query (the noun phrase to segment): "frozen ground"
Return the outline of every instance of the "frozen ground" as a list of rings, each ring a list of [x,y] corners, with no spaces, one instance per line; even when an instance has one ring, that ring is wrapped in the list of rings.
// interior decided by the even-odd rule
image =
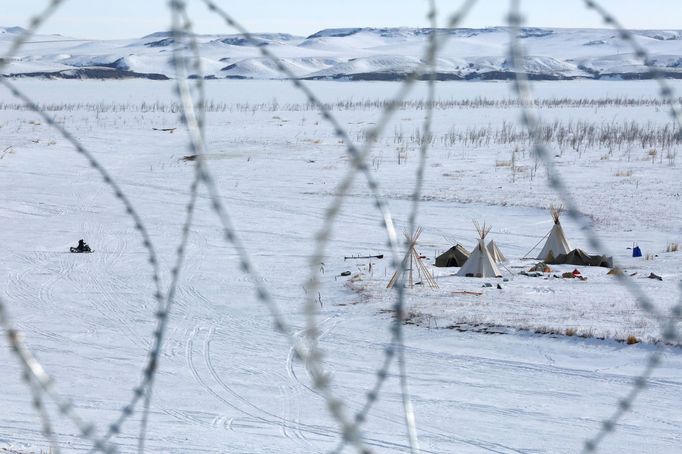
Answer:
[[[410,291],[408,307],[428,320],[421,326],[406,325],[407,361],[423,452],[576,452],[614,410],[644,366],[652,345],[517,333],[494,335],[435,328],[464,320],[521,328],[525,326],[575,327],[613,336],[633,334],[647,341],[660,336],[652,321],[638,312],[628,294],[601,269],[589,269],[586,282],[535,279],[515,276],[500,289],[481,289],[479,281],[450,277],[439,269],[440,291]],[[0,177],[3,259],[0,263],[0,285],[13,319],[64,395],[74,399],[77,410],[103,430],[129,398],[151,341],[154,290],[139,238],[117,201],[88,165],[67,143],[29,112],[0,104]],[[326,452],[338,444],[339,432],[306,374],[253,295],[251,283],[238,270],[235,253],[224,241],[203,193],[173,311],[152,404],[148,448],[150,452]],[[208,84],[210,99],[228,106],[208,113],[209,162],[240,233],[281,309],[296,327],[302,328],[303,287],[314,236],[337,184],[349,165],[343,147],[316,112],[300,108],[304,100],[281,82],[214,81]],[[166,284],[180,232],[192,171],[184,132],[165,133],[151,129],[179,127],[177,115],[170,112],[171,84],[163,82],[50,82],[30,80],[18,83],[82,141],[110,171],[140,211],[159,252]],[[514,106],[437,109],[419,222],[425,229],[419,249],[430,258],[456,240],[471,248],[475,239],[472,218],[493,224],[492,236],[517,268],[521,257],[550,229],[548,204],[557,200],[521,142],[514,175],[508,165],[515,144],[447,142],[446,134],[489,124],[492,132],[518,117]],[[616,259],[639,277],[654,270],[664,281],[638,280],[663,311],[679,299],[681,253],[663,253],[668,243],[681,240],[679,160],[666,158],[663,148],[614,142],[609,147],[554,147],[561,171]],[[352,411],[361,408],[389,338],[388,291],[382,289],[392,272],[383,261],[376,261],[360,295],[338,273],[367,265],[343,260],[344,255],[386,253],[384,233],[361,177],[346,200],[325,259],[320,320],[326,360],[337,393]],[[682,356],[678,347],[668,349],[648,388],[602,447],[604,452],[675,452],[681,441],[682,415],[677,402],[682,384]],[[418,150],[415,130],[421,126],[423,109],[408,107],[399,111],[371,156],[371,165],[387,197],[399,228],[406,226]],[[47,448],[16,361],[2,344],[0,446],[32,452]],[[645,104],[628,106],[542,108],[543,119],[565,123],[585,120],[599,126],[631,121],[658,128],[670,123],[663,107]],[[365,427],[368,444],[378,452],[407,452],[397,380],[392,375]],[[542,98],[654,97],[655,89],[650,82],[579,82],[536,84]],[[384,99],[398,87],[394,84],[317,82],[310,85],[327,102]],[[508,98],[507,83],[449,83],[438,85],[440,99]],[[334,110],[356,140],[381,112],[374,107]],[[56,421],[57,435],[69,453],[88,448],[68,423]],[[124,453],[135,450],[139,417],[136,413],[115,440]],[[575,246],[588,247],[577,225],[565,219],[565,230]],[[75,256],[65,251],[83,237],[97,253]],[[627,257],[633,241],[655,256],[650,262]],[[463,290],[485,292],[478,298],[451,294]],[[169,107],[143,110],[142,101]],[[7,92],[0,94],[1,104],[15,102]],[[86,103],[115,106],[91,110]]]

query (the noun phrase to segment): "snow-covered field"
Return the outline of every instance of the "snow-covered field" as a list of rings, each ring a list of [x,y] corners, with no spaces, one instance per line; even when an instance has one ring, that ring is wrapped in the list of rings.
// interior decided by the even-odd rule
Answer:
[[[654,320],[638,311],[633,298],[603,268],[581,269],[587,281],[533,278],[516,274],[535,262],[521,259],[553,225],[547,207],[559,201],[531,156],[527,142],[506,143],[499,134],[517,126],[518,110],[513,104],[467,105],[455,101],[482,99],[501,102],[512,96],[507,83],[447,82],[436,87],[444,108],[436,108],[418,223],[425,229],[417,249],[429,259],[458,241],[470,248],[477,238],[472,219],[494,225],[491,234],[509,259],[504,281],[452,277],[449,269],[434,269],[440,288],[408,290],[407,309],[416,325],[405,324],[407,364],[422,452],[576,452],[614,410],[644,367],[660,333]],[[5,92],[0,93],[0,238],[5,250],[0,266],[0,287],[16,325],[55,381],[57,388],[101,433],[125,405],[139,379],[154,328],[154,288],[142,243],[126,213],[92,168],[62,138]],[[339,444],[340,432],[286,340],[274,331],[269,312],[258,302],[202,191],[154,391],[147,446],[149,452],[327,452]],[[206,115],[209,163],[234,222],[279,307],[297,329],[303,330],[304,287],[314,237],[350,160],[328,124],[284,81],[211,81],[206,85],[214,108]],[[632,122],[663,134],[671,124],[665,107],[645,101],[656,97],[654,82],[572,81],[534,84],[540,99],[634,99],[642,102],[579,106],[568,101],[540,108],[543,120],[571,129],[581,120],[602,129],[613,125],[615,137],[591,144],[550,143],[560,171],[612,254],[664,313],[680,299],[682,252],[665,253],[667,244],[682,241],[678,145],[628,142],[625,132]],[[164,285],[168,285],[193,171],[185,135],[173,110],[172,82],[18,80],[17,85],[42,104],[102,162],[139,210],[159,253]],[[381,221],[363,179],[358,177],[336,225],[323,266],[320,315],[321,341],[334,390],[352,412],[361,409],[389,340],[391,291],[384,288],[392,273],[387,260],[374,260],[371,274],[365,261],[344,261],[343,256],[387,253]],[[604,452],[676,452],[682,441],[682,413],[679,408],[682,360],[679,347],[666,347],[662,363],[634,407],[601,446]],[[424,106],[408,103],[397,113],[368,159],[400,229],[408,224]],[[25,452],[47,450],[21,371],[2,337],[0,446]],[[309,82],[357,141],[382,113],[374,102],[387,99],[399,88],[395,83]],[[375,452],[408,452],[398,381],[392,374],[363,428],[367,443]],[[66,452],[86,452],[88,445],[66,421],[55,419],[56,433]],[[136,412],[114,440],[124,453],[135,451],[140,415]],[[590,248],[579,225],[565,218],[563,225],[574,247]],[[499,336],[444,328],[464,323],[506,328]],[[86,256],[67,253],[83,237],[97,252]],[[571,328],[592,338],[529,334],[544,329],[559,332]],[[633,241],[654,259],[629,257]],[[633,345],[613,341],[630,335],[646,342]],[[424,99],[425,86],[419,85],[410,100]],[[500,283],[503,289],[480,287],[484,282]],[[178,127],[172,134],[153,129]],[[654,271],[663,281],[644,278]],[[338,276],[346,270],[361,278]]]

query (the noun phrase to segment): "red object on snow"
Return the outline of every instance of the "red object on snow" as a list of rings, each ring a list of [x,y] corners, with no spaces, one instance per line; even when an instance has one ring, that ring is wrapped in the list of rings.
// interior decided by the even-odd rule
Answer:
[[[581,273],[577,268],[573,270],[572,274],[575,276],[580,276],[581,274]]]

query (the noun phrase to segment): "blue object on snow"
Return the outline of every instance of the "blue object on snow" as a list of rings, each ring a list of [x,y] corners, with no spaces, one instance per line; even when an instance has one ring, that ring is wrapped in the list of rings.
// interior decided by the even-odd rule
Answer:
[[[642,255],[642,254],[641,250],[639,246],[635,246],[633,249],[632,256],[635,257],[641,257]]]

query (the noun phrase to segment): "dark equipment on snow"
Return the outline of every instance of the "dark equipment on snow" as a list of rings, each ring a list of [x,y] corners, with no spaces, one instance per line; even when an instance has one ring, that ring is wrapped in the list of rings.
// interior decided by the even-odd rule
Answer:
[[[374,258],[379,259],[383,259],[385,255],[381,254],[379,255],[357,256],[346,256],[345,255],[344,260],[351,259],[370,259]]]
[[[613,261],[612,257],[597,255],[590,255],[580,249],[575,249],[566,254],[560,254],[556,257],[553,257],[551,253],[545,263],[550,264],[569,264],[587,266],[595,266],[613,268]]]
[[[95,251],[90,248],[90,246],[85,243],[83,239],[80,239],[77,247],[70,247],[70,252],[73,253],[90,253]]]

